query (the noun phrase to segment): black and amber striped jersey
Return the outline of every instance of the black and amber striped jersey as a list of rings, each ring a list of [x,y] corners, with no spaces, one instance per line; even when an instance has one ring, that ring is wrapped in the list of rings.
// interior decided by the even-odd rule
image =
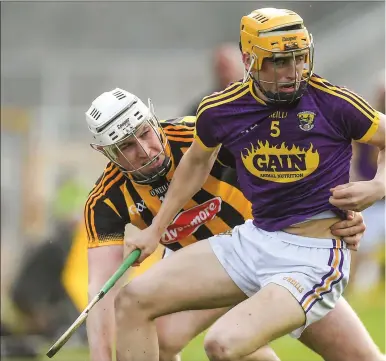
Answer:
[[[139,184],[132,181],[122,174],[117,166],[110,162],[107,166],[90,193],[85,206],[85,221],[88,237],[88,248],[110,245],[118,245],[123,244],[125,225],[131,223],[141,229],[148,227],[160,208],[164,196],[167,190],[175,169],[183,155],[193,141],[196,117],[185,117],[160,122],[170,144],[172,156],[172,167],[163,179],[148,185]],[[215,163],[206,182],[203,186],[184,207],[175,218],[162,237],[161,243],[172,250],[176,250],[187,245],[226,231],[252,217],[250,204],[244,197],[238,187],[236,172],[224,164],[228,158],[227,154],[222,160]],[[225,154],[220,152],[219,160]]]

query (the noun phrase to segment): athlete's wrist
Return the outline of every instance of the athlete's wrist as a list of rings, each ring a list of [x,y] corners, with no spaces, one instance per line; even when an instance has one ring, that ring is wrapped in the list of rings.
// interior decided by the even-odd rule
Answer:
[[[372,188],[377,195],[378,195],[378,199],[380,200],[384,198],[385,196],[385,189],[386,189],[384,180],[381,180],[376,177],[370,181],[371,185],[371,190]]]
[[[151,226],[150,226],[152,230],[159,238],[160,239],[163,234],[166,230],[168,225],[164,222],[161,220],[157,218],[157,215],[153,220]]]

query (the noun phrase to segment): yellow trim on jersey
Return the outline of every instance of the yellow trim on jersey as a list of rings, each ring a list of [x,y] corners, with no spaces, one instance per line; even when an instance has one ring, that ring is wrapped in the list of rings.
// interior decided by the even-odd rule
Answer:
[[[356,142],[366,143],[372,138],[378,129],[379,124],[380,120],[380,113],[378,112],[375,118],[370,127],[367,131],[363,136],[363,137],[355,141],[358,141]]]
[[[206,110],[218,106],[222,104],[228,103],[236,99],[240,98],[249,92],[248,84],[244,84],[236,88],[231,91],[226,93],[222,93],[220,96],[214,97],[209,100],[202,101],[198,108],[198,112],[196,117],[198,122],[199,116]],[[194,133],[194,137],[198,142],[203,149],[207,151],[211,151],[220,145],[220,144],[213,147],[208,147],[205,145],[197,134],[197,125]],[[241,90],[244,89],[241,93],[237,93],[237,94],[230,98],[225,98]],[[205,103],[214,101],[215,100],[219,100],[218,102],[204,106]]]
[[[188,135],[194,131],[195,127],[195,126],[190,127],[184,126],[183,125],[182,129],[177,129],[177,127],[171,128],[168,127],[164,128],[164,132],[167,134],[174,135]],[[180,128],[179,126],[178,128]]]
[[[121,218],[122,218],[115,206],[111,201],[111,200],[107,198],[107,199],[104,200],[104,204],[105,203]]]
[[[252,213],[252,208],[251,203],[247,200],[239,189],[223,181],[217,179],[211,175],[209,175],[207,180],[201,188],[213,195],[218,195],[222,197],[224,201],[229,200],[228,204],[232,207],[246,219],[250,219],[253,218]],[[225,198],[220,195],[229,195]]]
[[[106,175],[109,170],[114,166],[112,165],[106,169],[105,173],[100,182],[94,189],[86,201],[85,210],[85,220],[87,232],[91,242],[94,238],[97,242],[98,238],[95,229],[95,225],[92,220],[93,210],[94,205],[95,207],[96,200],[100,198],[107,185],[111,183],[111,179],[116,176],[120,173],[118,168],[113,169],[113,170],[110,174]],[[90,221],[88,220],[90,215]],[[94,235],[93,233],[94,230]]]
[[[186,122],[187,123],[195,123],[196,121],[196,116],[184,116],[181,121],[182,123]]]
[[[134,182],[132,183],[135,189],[141,198],[145,203],[147,208],[152,214],[153,217],[155,217],[161,207],[161,202],[157,196],[152,196],[150,193],[153,188],[151,186],[147,185],[141,185]]]
[[[90,242],[88,243],[88,247],[89,249],[94,248],[107,246],[116,245],[123,245],[124,241],[125,240],[121,239],[119,240],[111,240],[103,242]]]
[[[168,136],[167,135],[168,140],[174,141],[185,142],[191,143],[193,141],[194,137],[193,133],[192,136],[188,138],[184,138],[169,136],[171,135],[167,134]]]
[[[328,80],[321,78],[315,77],[311,77],[311,81],[317,82],[322,84],[325,87],[333,91],[339,91],[349,96],[353,99],[357,101],[360,105],[370,113],[376,116],[376,111],[375,109],[371,107],[371,105],[360,96],[358,95],[346,88],[343,88],[331,85],[324,83],[327,82],[328,84]]]
[[[320,90],[330,94],[334,96],[339,97],[345,100],[351,104],[357,109],[372,122],[376,120],[376,119],[371,118],[367,112],[352,100],[349,98],[332,90],[333,87],[327,87],[323,82],[323,86],[315,83],[311,80],[310,79],[309,84],[312,86]],[[373,117],[376,117],[375,113]],[[340,90],[342,89],[334,88]],[[352,97],[351,93],[350,94]]]
[[[106,187],[102,189],[101,193],[99,193],[97,197],[92,201],[94,202],[90,205],[91,215],[90,213],[91,223],[91,228],[95,235],[95,241],[99,241],[98,235],[95,226],[95,212],[94,207],[97,201],[98,200],[105,195],[107,191],[123,177],[123,172],[122,174],[119,170],[118,172],[119,174],[113,179],[109,183]]]
[[[249,83],[249,90],[251,94],[254,98],[257,101],[263,105],[267,105],[266,103],[255,94],[255,89],[253,87],[254,83],[252,79],[250,79],[248,83]]]
[[[201,140],[197,134],[195,130],[195,135],[194,140],[196,140],[203,150],[208,151],[213,151],[220,146],[222,145],[220,144],[213,147],[207,147]]]
[[[246,86],[241,82],[237,82],[224,89],[223,91],[209,95],[204,97],[200,103],[197,109],[199,110],[203,105],[209,102],[220,100],[235,93],[240,90],[243,86]]]
[[[184,122],[191,123],[195,123],[196,121],[196,117],[194,116],[185,116],[180,119],[180,121],[176,125],[180,126],[184,126],[183,124],[180,124]],[[177,117],[178,118],[170,119],[159,120],[160,123],[164,123],[173,121],[174,120],[179,118]],[[170,127],[171,126],[173,126],[173,123],[170,123]],[[186,126],[189,127],[187,124]],[[165,127],[168,127],[169,125],[168,126]]]
[[[244,89],[245,87],[245,90],[241,92],[230,98],[226,98],[225,100],[222,100],[213,104],[210,104],[203,107],[202,108],[200,103],[200,106],[199,111],[197,114],[197,120],[198,120],[200,115],[206,110],[210,108],[218,106],[222,104],[228,103],[239,98],[240,98],[246,94],[250,91],[249,88],[248,84],[246,84],[241,87],[237,90]],[[225,96],[229,96],[229,95],[234,93],[235,92],[231,92],[229,93],[228,93],[224,96],[222,96],[219,100],[224,98]],[[213,100],[215,99],[210,99]]]
[[[97,193],[104,184],[105,183],[106,173],[110,171],[113,167],[113,164],[109,164],[111,165],[105,169],[102,177],[99,183],[94,185],[92,190],[89,195],[85,203],[84,212],[84,216],[86,225],[86,229],[88,236],[91,241],[91,235],[90,228],[88,223],[89,207],[89,201],[90,203],[92,197]]]
[[[186,126],[180,126],[171,128],[170,126],[167,127],[163,129],[166,135],[188,135],[194,131],[195,127],[195,126],[190,127]]]
[[[175,132],[174,131],[178,132],[185,131],[185,132],[193,130],[195,126],[193,124],[192,126],[188,125],[176,125],[170,124],[163,128],[164,132],[171,131]]]
[[[120,186],[120,189],[123,195],[125,200],[128,213],[130,219],[130,223],[141,229],[143,229],[148,228],[146,224],[143,220],[140,214],[131,214],[130,211],[130,207],[132,206],[136,207],[136,205],[129,192],[126,186],[126,182],[131,180],[127,180],[125,183]]]

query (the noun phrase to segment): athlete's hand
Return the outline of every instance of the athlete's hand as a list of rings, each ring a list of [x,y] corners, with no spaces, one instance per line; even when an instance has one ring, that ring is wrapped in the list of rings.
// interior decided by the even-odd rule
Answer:
[[[351,210],[359,212],[367,208],[385,196],[385,187],[382,182],[372,181],[361,181],[357,182],[352,182],[335,187],[330,190],[332,194],[329,200],[330,203],[340,209],[345,210]]]
[[[366,227],[361,213],[351,211],[347,211],[347,219],[336,223],[330,228],[333,235],[339,237],[343,237],[343,240],[347,243],[347,247],[352,250],[356,251],[359,249],[360,241],[363,236]]]
[[[161,236],[155,228],[151,226],[143,230],[134,233],[125,234],[124,242],[125,252],[124,250],[125,255],[129,255],[132,252],[137,249],[141,250],[141,254],[137,261],[133,265],[134,267],[140,265],[142,261],[149,256],[156,250],[159,243]]]

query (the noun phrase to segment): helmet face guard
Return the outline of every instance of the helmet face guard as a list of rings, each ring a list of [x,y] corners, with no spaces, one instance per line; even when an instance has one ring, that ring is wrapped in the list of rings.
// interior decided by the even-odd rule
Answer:
[[[292,103],[301,97],[305,91],[308,83],[313,73],[314,48],[311,34],[310,44],[304,48],[292,50],[280,51],[271,51],[271,58],[274,68],[274,73],[275,79],[271,81],[262,80],[260,77],[261,67],[256,70],[253,75],[251,73],[247,75],[252,78],[252,80],[263,94],[267,97],[268,102],[279,104]],[[278,81],[278,70],[276,60],[285,58],[286,59],[291,58],[293,66],[293,75],[294,81],[291,83]],[[298,71],[296,67],[296,56],[304,56],[305,60],[300,79],[299,80]],[[284,86],[293,86],[295,90],[290,93],[279,91]],[[265,89],[263,84],[274,85],[275,91]],[[251,67],[253,68],[254,63],[258,61],[258,60],[252,52]],[[262,51],[268,51],[265,49],[260,48]],[[266,57],[263,61],[267,59]]]
[[[108,159],[118,166],[122,172],[130,179],[137,183],[144,184],[151,183],[166,175],[171,166],[171,152],[169,143],[157,117],[154,113],[152,104],[149,98],[149,103],[148,112],[141,121],[132,127],[129,121],[125,122],[126,126],[120,131],[121,135],[116,142],[104,145],[92,143],[91,147],[105,155]],[[125,156],[125,149],[131,146],[141,150],[147,159],[139,166],[135,166],[132,161]],[[160,151],[154,155],[150,155],[147,150],[143,147],[143,142],[151,138],[154,144],[154,140],[159,141],[159,147]],[[146,139],[142,140],[143,134],[146,134]],[[163,158],[162,164],[159,160]],[[160,163],[155,166],[154,163]]]
[[[297,14],[289,10],[269,8],[265,8],[254,11],[241,19],[240,38],[240,48],[243,53],[249,54],[250,58],[249,68],[245,71],[244,82],[251,78],[258,88],[267,98],[270,103],[288,104],[298,99],[302,96],[311,77],[313,72],[314,56],[314,49],[312,36],[305,27],[303,23],[303,19]],[[278,76],[278,68],[276,65],[276,61],[283,58],[292,58],[294,81],[291,83],[284,83],[279,81]],[[263,80],[261,74],[263,62],[268,60],[272,61],[274,68],[274,79],[269,81]],[[299,55],[304,56],[304,66],[302,70],[298,70],[296,64],[296,59]],[[290,92],[280,91],[281,87],[293,86],[294,91]],[[264,84],[269,85],[270,91],[265,90]],[[301,77],[297,72],[302,71]]]

